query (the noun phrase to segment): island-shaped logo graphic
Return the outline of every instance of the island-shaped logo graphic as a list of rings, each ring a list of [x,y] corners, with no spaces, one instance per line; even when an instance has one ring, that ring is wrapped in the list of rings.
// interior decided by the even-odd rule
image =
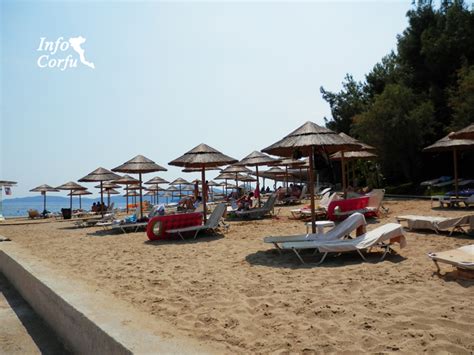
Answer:
[[[36,51],[47,53],[39,56],[37,62],[38,67],[43,68],[56,68],[62,71],[71,68],[77,68],[78,60],[84,65],[94,70],[96,65],[92,62],[86,59],[85,50],[83,46],[87,39],[82,36],[78,36],[76,37],[72,37],[67,40],[63,37],[59,37],[54,41],[48,41],[45,37],[41,37],[39,46]],[[71,49],[73,50],[73,54],[71,54]]]

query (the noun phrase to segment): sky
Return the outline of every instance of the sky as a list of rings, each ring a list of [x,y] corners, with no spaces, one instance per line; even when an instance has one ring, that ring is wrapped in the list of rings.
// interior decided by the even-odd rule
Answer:
[[[178,177],[192,180],[199,175],[186,173],[167,164],[202,142],[232,157],[240,160],[253,151],[267,147],[307,121],[323,125],[325,116],[330,117],[330,106],[321,98],[320,87],[337,92],[347,72],[360,81],[383,56],[396,48],[396,38],[407,26],[406,12],[411,8],[411,1],[279,2],[226,1],[222,2],[175,1],[30,1],[1,0],[0,34],[1,97],[0,120],[0,180],[18,181],[11,197],[32,196],[29,190],[44,183],[54,186],[79,179],[100,166],[111,169],[141,153],[169,170],[145,175],[144,180],[157,175],[171,181]],[[82,44],[85,60],[94,63],[95,69],[81,63],[78,54],[68,44],[68,39],[80,36],[87,40]],[[65,58],[77,59],[77,68],[42,68],[49,58],[51,64]],[[45,41],[58,42],[65,50],[52,51],[39,50],[41,38]],[[94,193],[93,183],[83,183]],[[208,172],[209,179],[218,173]]]

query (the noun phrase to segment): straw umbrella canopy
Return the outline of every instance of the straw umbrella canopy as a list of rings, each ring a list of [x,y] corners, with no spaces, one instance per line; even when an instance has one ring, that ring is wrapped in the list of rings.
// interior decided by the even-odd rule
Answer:
[[[116,180],[120,178],[120,176],[104,168],[100,167],[77,181],[82,182],[100,182],[100,184],[101,204],[103,204],[103,185],[104,181],[107,181]],[[102,217],[104,212],[102,208],[101,211]]]
[[[238,174],[241,173],[252,173],[252,171],[244,166],[242,165],[232,164],[234,165],[231,165],[222,170],[223,173],[227,173],[234,174],[235,182],[236,186],[238,186],[238,182],[240,177],[244,177],[243,176]]]
[[[125,189],[128,190],[129,185],[135,185],[139,184],[139,183],[138,179],[136,179],[127,174],[123,175],[123,176],[116,180],[113,180],[112,183],[113,183],[121,185],[125,185]],[[126,196],[126,210],[127,214],[129,211],[129,209],[128,204],[129,206],[128,196]]]
[[[170,185],[169,187],[164,190],[171,194],[170,196],[173,200],[174,196],[174,193],[178,191],[178,190],[179,189],[174,186]]]
[[[153,178],[144,183],[144,184],[149,185],[168,184],[170,182],[158,176],[157,176]],[[156,196],[155,196],[157,203],[158,201],[158,197],[159,199],[158,192],[160,190],[156,190]]]
[[[139,195],[135,190],[129,190],[122,196],[127,197],[125,196],[131,197],[135,197]]]
[[[180,177],[176,179],[170,183],[168,184],[175,186],[177,185],[178,187],[180,197],[181,195],[182,185],[190,185],[192,184],[188,181]]]
[[[49,192],[59,192],[59,190],[50,186],[46,184],[44,184],[30,190],[30,192],[40,192],[43,196],[43,206],[44,204],[43,214],[45,214],[46,210],[46,193]]]
[[[71,192],[74,190],[87,190],[87,188],[76,183],[72,181],[70,181],[66,183],[57,187],[56,188],[56,189],[61,190],[68,190]],[[70,208],[72,211],[72,195],[70,195]]]
[[[137,174],[139,175],[140,197],[140,214],[142,220],[143,218],[143,211],[142,204],[143,200],[142,193],[142,174],[154,172],[159,171],[167,171],[167,169],[157,164],[151,160],[141,155],[137,155],[137,156],[133,158],[121,165],[111,170],[117,172]]]
[[[217,167],[235,163],[237,160],[228,156],[205,144],[200,144],[180,157],[179,157],[168,164],[188,168],[201,168],[201,176],[203,203],[203,207],[204,223],[207,219],[206,200],[207,199],[206,192],[207,191],[206,184],[205,173],[207,167]]]
[[[287,189],[288,187],[288,179],[290,174],[289,173],[289,168],[292,167],[292,168],[302,166],[306,163],[304,162],[306,161],[292,158],[286,158],[275,164],[273,165],[282,166],[285,168],[285,184]]]
[[[466,139],[452,139],[453,131],[451,133],[439,140],[433,144],[423,149],[424,152],[439,152],[452,151],[453,155],[453,162],[455,185],[455,195],[458,199],[458,180],[457,157],[457,150],[463,150],[474,149],[474,140]]]
[[[82,209],[82,206],[81,197],[85,195],[89,195],[93,194],[86,189],[84,190],[74,190],[72,191],[67,195],[72,196],[79,196],[79,208]]]
[[[155,177],[143,183],[146,185],[161,184],[166,184],[170,183],[166,180],[158,176]]]
[[[215,180],[224,180],[225,184],[225,192],[227,196],[227,192],[228,188],[231,184],[226,181],[228,180],[235,179],[235,175],[231,173],[222,173],[215,177]],[[243,178],[243,175],[239,174],[237,174],[237,177],[238,179]]]
[[[341,165],[342,171],[346,170],[345,163],[351,160],[364,159],[369,159],[377,156],[372,153],[376,151],[375,147],[371,146],[360,141],[342,132],[338,134],[343,138],[354,143],[359,145],[361,147],[355,151],[351,151],[337,152],[330,156],[330,160],[336,160],[341,161]],[[343,186],[347,186],[346,176],[343,172],[343,181],[342,179]],[[355,169],[353,164],[353,177],[355,180]],[[350,173],[347,171],[347,175]],[[347,176],[347,181],[349,177]]]
[[[331,130],[309,121],[304,124],[277,142],[262,150],[263,152],[274,155],[285,157],[292,157],[309,156],[310,169],[310,186],[311,204],[312,232],[316,233],[315,216],[314,185],[314,155],[318,152],[322,152],[328,154],[339,151],[360,150],[360,145],[354,143]]]
[[[235,165],[255,166],[255,169],[257,181],[256,189],[260,192],[259,181],[259,172],[258,167],[260,166],[271,165],[276,163],[281,160],[268,156],[268,155],[258,151],[254,151],[245,157],[239,162]],[[258,206],[261,207],[261,202],[260,193],[258,193]]]
[[[452,139],[469,139],[474,140],[474,123],[472,123],[472,124],[456,132],[449,137]]]

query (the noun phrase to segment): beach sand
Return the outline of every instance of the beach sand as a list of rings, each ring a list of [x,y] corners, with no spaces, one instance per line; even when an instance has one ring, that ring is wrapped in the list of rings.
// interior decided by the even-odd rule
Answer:
[[[164,335],[183,334],[227,349],[229,353],[321,353],[388,352],[399,351],[404,353],[441,352],[468,354],[474,352],[474,281],[458,280],[452,266],[441,266],[448,274],[442,278],[435,274],[435,266],[426,255],[430,251],[441,251],[474,243],[474,238],[458,234],[451,236],[428,233],[407,233],[408,247],[401,250],[395,245],[398,254],[390,255],[382,262],[376,262],[382,253],[369,256],[369,263],[363,262],[357,254],[352,253],[330,258],[321,266],[314,266],[318,258],[305,253],[308,264],[302,266],[292,252],[281,255],[270,245],[262,243],[263,236],[301,234],[306,230],[303,222],[289,219],[291,206],[280,209],[278,218],[249,222],[230,222],[230,229],[224,236],[200,236],[197,240],[149,242],[144,233],[96,235],[98,228],[76,229],[69,223],[48,223],[0,226],[0,234],[25,247],[60,273],[89,284],[169,323],[171,327],[163,330]],[[395,220],[396,215],[413,214],[456,216],[466,213],[464,209],[454,211],[431,209],[430,201],[387,201],[383,204],[391,210],[388,216],[372,222],[367,229]]]

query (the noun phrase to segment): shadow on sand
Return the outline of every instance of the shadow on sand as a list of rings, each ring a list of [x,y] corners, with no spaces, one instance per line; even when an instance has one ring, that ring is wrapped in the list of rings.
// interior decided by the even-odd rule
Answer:
[[[200,233],[194,240],[191,235],[183,240],[177,236],[172,239],[160,240],[154,240],[156,241],[148,240],[143,243],[151,246],[156,246],[174,244],[185,244],[206,243],[213,242],[224,238],[224,234],[220,233],[210,234]]]
[[[276,249],[269,249],[271,250],[260,251],[250,254],[246,257],[246,261],[253,265],[293,269],[310,268],[341,267],[363,263],[365,263],[356,252],[339,253],[330,253],[321,265],[317,265],[321,258],[322,254],[313,255],[313,251],[307,250],[299,252],[306,264],[302,264],[291,250],[287,250],[280,252]],[[373,251],[364,255],[370,264],[379,262],[383,252]],[[407,259],[395,252],[386,255],[385,261],[394,263],[398,263]]]

